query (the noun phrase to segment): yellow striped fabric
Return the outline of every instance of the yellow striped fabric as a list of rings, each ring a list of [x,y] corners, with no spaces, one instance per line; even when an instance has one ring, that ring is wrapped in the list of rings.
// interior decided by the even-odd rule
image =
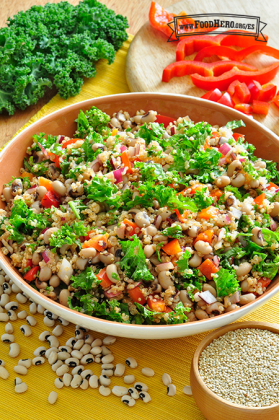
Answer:
[[[39,346],[44,345],[48,348],[48,344],[39,341],[38,336],[43,330],[52,330],[43,324],[43,315],[37,314],[38,324],[32,328],[33,334],[29,337],[24,337],[19,327],[27,322],[20,320],[13,322],[15,339],[22,349],[19,357],[12,359],[8,356],[9,345],[0,342],[0,359],[4,360],[11,376],[6,380],[0,379],[0,418],[4,420],[47,420],[51,419],[60,420],[123,420],[128,418],[132,420],[204,420],[192,397],[187,396],[182,393],[183,386],[190,384],[189,377],[192,356],[198,344],[206,334],[200,334],[195,336],[182,338],[150,341],[120,338],[111,346],[115,359],[115,363],[123,363],[127,356],[132,356],[137,360],[139,365],[137,369],[126,368],[126,374],[134,374],[137,381],[145,382],[149,387],[152,401],[146,404],[139,399],[134,407],[127,407],[121,402],[120,398],[113,395],[106,397],[100,395],[97,389],[90,389],[85,390],[68,388],[56,389],[54,383],[56,376],[47,362],[41,366],[32,366],[28,371],[27,376],[21,376],[28,386],[27,393],[17,395],[14,390],[14,380],[17,374],[12,370],[20,358],[32,358],[33,351]],[[94,97],[110,94],[114,94],[128,91],[125,76],[125,62],[128,49],[132,36],[117,53],[114,65],[108,66],[104,61],[97,65],[97,75],[94,79],[86,81],[79,95],[66,101],[56,96],[36,114],[28,124],[33,122],[45,115],[72,103]],[[249,320],[266,321],[275,323],[279,322],[279,315],[278,311],[279,299],[278,295],[256,311],[240,320]],[[167,397],[166,388],[161,381],[161,377],[164,372],[171,374],[172,382],[177,386],[177,394],[173,397]],[[59,339],[61,346],[74,334],[74,326],[70,325],[64,328],[64,332]],[[144,377],[141,372],[142,367],[150,367],[155,371],[155,375],[152,379]],[[49,393],[54,390],[58,392],[58,399],[55,405],[51,405],[47,402]],[[101,365],[93,363],[87,367],[97,375],[101,375]],[[118,377],[112,377],[111,388],[115,385],[125,385],[123,379]],[[19,310],[26,309],[29,314],[29,304],[20,304]],[[4,334],[4,323],[0,323],[0,335]],[[94,337],[102,337],[101,334],[93,332]],[[13,293],[10,300],[15,300]]]

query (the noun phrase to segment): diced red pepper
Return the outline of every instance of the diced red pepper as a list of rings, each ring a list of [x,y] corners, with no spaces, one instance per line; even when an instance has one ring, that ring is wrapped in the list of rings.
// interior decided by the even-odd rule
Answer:
[[[235,109],[239,111],[244,113],[245,114],[251,114],[252,112],[252,106],[250,104],[244,103],[240,103],[235,105]]]
[[[279,95],[278,95],[274,97],[272,101],[273,101],[275,105],[279,108]]]
[[[259,94],[259,98],[257,98],[261,101],[268,102],[272,100],[275,96],[277,91],[277,86],[273,84],[269,83],[262,86],[262,89]]]
[[[129,236],[133,236],[135,234],[139,235],[141,231],[137,224],[128,219],[124,219],[123,222],[123,223],[130,228],[127,230]]]
[[[129,290],[128,292],[129,296],[132,300],[133,302],[137,302],[142,305],[144,305],[146,301],[146,299],[141,290],[138,286],[134,288]]]
[[[209,280],[212,280],[212,274],[217,273],[219,270],[219,268],[213,263],[211,259],[206,259],[198,268],[201,273]]]
[[[229,93],[227,92],[225,92],[222,96],[217,102],[219,103],[233,108],[234,106],[233,101],[232,103],[232,99]]]
[[[271,283],[271,279],[265,278],[267,277],[263,277],[259,279],[258,282],[259,283],[261,283],[262,287],[263,288],[267,288],[270,283]]]
[[[60,206],[60,202],[59,201],[56,197],[52,191],[47,191],[47,193],[46,193],[41,201],[41,205],[46,208],[50,208],[53,206],[57,208]]]
[[[173,309],[167,306],[166,305],[165,313],[169,313],[173,311]]]
[[[101,280],[101,282],[100,284],[102,288],[106,288],[110,287],[113,283],[114,282],[111,282],[106,273],[106,268],[103,268],[96,276],[98,280]]]
[[[261,84],[255,80],[253,80],[248,84],[248,88],[249,90],[251,95],[250,99],[251,101],[259,99],[260,91],[261,93],[262,88]]]
[[[149,308],[153,311],[160,312],[165,312],[166,310],[166,306],[164,300],[155,298],[151,295],[150,295],[147,300],[147,304]]]
[[[270,66],[260,70],[255,71],[253,70],[248,71],[241,68],[240,65],[245,63],[239,63],[231,70],[227,71],[220,75],[208,76],[203,76],[199,74],[191,74],[191,80],[195,86],[205,90],[209,90],[217,88],[221,90],[226,90],[230,84],[235,80],[240,80],[238,81],[244,82],[248,85],[252,81],[257,81],[261,84],[265,84],[274,79],[278,71],[279,67],[279,63],[276,63]]]
[[[54,162],[56,168],[60,168],[60,163],[59,156],[55,154],[50,152],[49,155],[49,159],[53,162]]]
[[[217,102],[222,96],[222,92],[218,89],[213,89],[202,96],[201,98],[207,99],[211,101]]]
[[[133,173],[132,166],[127,153],[126,151],[125,151],[121,153],[121,159],[124,165],[127,169],[127,173],[131,174]]]
[[[266,194],[264,193],[261,194],[254,199],[254,204],[260,205],[264,204],[263,203],[266,198]]]
[[[25,267],[30,267],[31,269],[32,265],[32,259],[27,259]]]
[[[241,50],[237,50],[223,46],[212,46],[204,48],[198,52],[194,59],[196,61],[203,61],[204,58],[209,57],[216,55],[219,57],[226,57],[226,59],[240,62],[244,60],[247,56],[253,53],[258,52],[279,59],[279,50],[265,45],[258,42],[257,45],[253,45],[247,48]]]
[[[278,186],[275,184],[271,182],[270,181],[266,188],[269,190],[272,188],[279,189],[279,186]]]
[[[162,247],[162,249],[166,254],[170,255],[174,255],[182,251],[179,243],[177,239],[174,239]]]
[[[176,119],[167,116],[159,115],[157,113],[155,122],[159,123],[160,124],[164,124],[164,126],[166,129],[169,124],[174,122],[175,120]]]
[[[75,139],[71,139],[67,141],[62,144],[62,149],[67,148],[67,146],[75,143],[79,140],[84,140],[82,139],[77,138]]]
[[[252,104],[253,110],[253,112],[256,114],[267,115],[269,110],[270,104],[267,102],[260,101],[256,100],[253,100],[253,106]]]
[[[233,135],[232,135],[235,141],[237,142],[239,138],[243,139],[243,140],[245,139],[245,135],[238,133],[233,133]]]
[[[235,87],[235,93],[237,97],[238,97],[241,103],[249,103],[251,95],[249,90],[246,84],[245,83],[241,83]]]
[[[32,268],[25,274],[24,279],[29,282],[33,281],[34,280],[35,280],[37,273],[38,272],[40,268],[39,266],[36,266]]]

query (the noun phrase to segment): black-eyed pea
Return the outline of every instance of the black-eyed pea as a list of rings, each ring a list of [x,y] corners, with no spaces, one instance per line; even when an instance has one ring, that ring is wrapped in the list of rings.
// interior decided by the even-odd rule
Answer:
[[[3,366],[4,368],[5,364],[4,360],[0,359],[0,366]]]
[[[99,378],[99,382],[101,385],[108,386],[111,384],[111,381],[109,377],[105,375],[101,375]]]
[[[68,339],[66,343],[66,346],[72,347],[73,348],[76,343],[77,340],[73,337],[69,339]]]
[[[14,329],[11,323],[10,322],[6,324],[5,327],[5,333],[9,334],[13,334],[14,330]]]
[[[145,384],[141,382],[137,382],[134,384],[134,388],[138,391],[140,392],[143,391],[148,391],[148,386]]]
[[[19,319],[26,319],[26,318],[28,315],[26,311],[25,310],[21,310],[23,311],[20,311],[17,315]]]
[[[22,325],[20,328],[20,330],[23,334],[24,336],[28,337],[32,335],[32,331],[29,325]]]
[[[48,336],[46,340],[50,346],[51,347],[57,347],[58,349],[59,345],[59,341],[56,336],[49,335],[51,336]]]
[[[43,331],[39,336],[39,340],[42,341],[47,341],[47,338],[52,334],[48,331]]]
[[[37,312],[37,306],[35,302],[32,302],[29,306],[29,310],[32,315],[36,314]]]
[[[66,346],[59,346],[58,351],[70,353],[74,350],[71,349],[73,348],[69,346],[64,345]]]
[[[84,340],[83,339],[79,339],[74,343],[73,347],[75,350],[79,350],[83,347],[84,343]]]
[[[124,364],[118,363],[115,367],[114,376],[120,377],[124,375],[125,371],[125,367],[126,368]],[[102,367],[104,366],[103,364]]]
[[[104,396],[108,396],[112,393],[111,392],[110,388],[103,386],[102,384],[99,388],[99,393]]]
[[[83,331],[79,330],[81,329],[76,329],[75,332],[75,336],[77,340],[82,339],[83,339],[84,335]]]
[[[71,352],[71,356],[68,357],[71,357],[76,358],[80,360],[85,355],[80,351],[78,350],[74,350]]]
[[[114,386],[112,389],[112,393],[117,396],[122,397],[123,395],[127,395],[128,393],[128,389],[126,387],[118,386]]]
[[[54,391],[50,392],[50,393],[48,397],[48,402],[53,405],[54,404],[56,403],[58,396],[58,394]]]
[[[9,315],[9,320],[12,321],[16,321],[17,319],[17,315],[15,311],[13,310],[9,310],[7,313],[8,317]]]
[[[55,320],[49,319],[49,318],[45,316],[43,320],[44,324],[48,327],[53,327],[55,323]]]
[[[2,285],[3,291],[5,294],[10,295],[12,292],[11,286],[8,282],[4,282]]]
[[[73,378],[70,385],[71,385],[71,387],[75,389],[79,387],[82,381],[83,380],[81,376],[77,374],[76,373],[73,377]]]
[[[170,396],[174,396],[176,393],[176,386],[173,384],[169,384],[167,387],[167,395]]]
[[[166,373],[165,372],[162,376],[162,381],[165,386],[167,386],[172,383],[172,381],[170,375]]]
[[[15,293],[16,293],[16,294],[21,292],[21,290],[14,282],[12,285],[12,292]]]
[[[64,319],[60,317],[57,318],[57,319],[61,324],[61,325],[65,326],[69,325],[69,321],[67,321]]]
[[[71,357],[72,358],[69,358],[65,360],[65,364],[69,366],[69,367],[73,367],[74,368],[79,365],[79,361],[80,363],[79,359]]]
[[[80,361],[81,364],[84,365],[94,362],[94,358],[93,355],[89,354],[85,355],[84,355]]]
[[[21,382],[20,384],[16,385],[15,386],[15,392],[18,393],[22,393],[26,392],[28,388],[26,384],[27,383]]]
[[[98,376],[96,375],[92,375],[89,379],[89,386],[94,389],[98,388],[99,385],[98,380]]]
[[[194,395],[192,393],[192,391],[191,386],[184,386],[183,389],[183,393],[190,396]]]
[[[0,313],[0,322],[7,322],[9,319],[9,317],[7,313]]]
[[[102,375],[108,376],[109,377],[113,376],[114,373],[112,369],[106,369],[102,370]]]
[[[91,345],[94,340],[94,337],[90,334],[86,334],[84,338],[85,345],[86,344],[90,344]]]
[[[92,370],[88,369],[84,370],[81,374],[82,378],[87,380],[91,379],[90,378],[93,374]]]
[[[53,335],[57,337],[62,335],[64,331],[62,326],[61,325],[57,325],[52,331],[52,335]]]
[[[16,296],[16,298],[18,302],[23,304],[27,302],[27,297],[25,297],[22,293],[18,293]]]
[[[55,387],[59,389],[63,388],[64,384],[63,380],[60,378],[56,378],[54,382]]]
[[[89,383],[87,379],[83,378],[81,384],[80,383],[80,388],[84,390],[88,389]]]
[[[110,348],[109,350],[106,346],[102,346],[101,349],[102,355],[104,356],[110,354],[111,354]]]
[[[70,386],[72,379],[72,375],[68,373],[66,373],[64,374],[62,379],[63,379],[64,386],[68,387],[69,386]]]
[[[72,375],[79,374],[77,375],[81,375],[81,374],[84,370],[84,366],[80,365],[76,366],[76,367],[72,369]]]
[[[125,404],[130,407],[134,406],[136,402],[134,398],[129,395],[124,395],[123,397],[122,395],[121,401]]]
[[[136,368],[138,365],[136,360],[132,357],[128,357],[125,361],[125,362],[128,366],[132,368]],[[105,357],[107,357],[106,355]]]
[[[16,365],[18,366],[14,366],[14,372],[15,372],[21,375],[26,375],[28,371],[26,367],[21,365]]]
[[[58,359],[64,361],[71,357],[71,354],[67,353],[69,352],[60,351],[62,352],[58,352],[57,355]]]
[[[106,369],[114,369],[114,364],[110,363],[104,363],[106,364],[102,364],[101,367],[101,368],[105,370]],[[123,364],[124,368],[125,368],[125,367]],[[121,374],[120,376],[122,376]]]
[[[57,362],[58,358],[58,353],[54,351],[53,351],[49,354],[48,359],[48,361],[50,365],[52,365]]]
[[[56,371],[56,375],[59,376],[63,376],[64,374],[69,372],[69,366],[65,364],[62,364]]]
[[[63,362],[61,360],[57,360],[53,365],[52,363],[52,367],[51,365],[53,371],[56,372],[59,367],[63,365]]]
[[[103,342],[102,342],[105,346],[113,344],[116,340],[116,337],[112,336],[106,336],[103,340]]]
[[[31,316],[27,316],[26,319],[27,323],[31,326],[35,326],[37,324],[37,320],[33,317]]]
[[[134,383],[135,381],[135,376],[133,375],[128,375],[124,376],[124,383],[129,384]]]
[[[4,343],[13,343],[15,338],[14,339],[14,335],[5,333],[5,335],[4,333],[1,337],[1,341]]]
[[[38,366],[44,364],[46,359],[43,357],[39,356],[37,357],[36,357],[32,359],[32,363],[34,366]]]
[[[5,308],[7,311],[11,310],[16,311],[18,308],[18,303],[13,301],[8,302],[5,306]]]
[[[90,353],[94,355],[98,355],[101,354],[102,351],[101,347],[96,346],[96,347],[91,348]]]
[[[114,361],[114,356],[112,354],[108,354],[108,355],[102,357],[101,360],[103,364],[110,363]]]
[[[101,358],[99,356],[95,356],[94,360],[96,364],[97,362],[97,364],[101,363]]]
[[[38,347],[33,353],[36,356],[45,356],[46,352],[47,349],[43,346]]]
[[[129,389],[128,387],[128,393],[135,399],[139,399],[139,394],[138,389],[137,391],[134,387],[130,387]]]
[[[13,358],[18,357],[18,356],[20,353],[20,348],[19,344],[15,343],[11,343],[10,346],[9,356]]]
[[[31,362],[32,363],[31,359],[21,359],[18,361],[18,365],[26,367],[28,370],[31,366]]]
[[[6,368],[2,365],[1,367],[0,365],[0,378],[4,379],[8,379],[9,375],[9,373]]]
[[[92,349],[94,347],[101,347],[103,345],[103,341],[100,339],[95,339],[91,344]]]
[[[87,354],[89,354],[91,350],[91,345],[89,344],[84,344],[80,349],[79,351],[84,355]]]
[[[23,382],[21,378],[17,377],[14,379],[14,384],[15,386],[21,384]]]
[[[139,396],[145,404],[146,403],[147,403],[151,401],[151,397],[150,396],[146,391],[141,391],[140,393],[139,391]]]
[[[244,305],[249,303],[256,299],[256,298],[255,294],[251,293],[247,293],[249,294],[242,295],[241,294],[239,303],[240,305]]]
[[[5,307],[5,306],[9,301],[10,299],[8,294],[4,293],[1,295],[0,302],[0,306]]]
[[[153,377],[155,374],[155,372],[150,368],[145,367],[144,369],[143,367],[141,371],[143,375],[149,377]]]

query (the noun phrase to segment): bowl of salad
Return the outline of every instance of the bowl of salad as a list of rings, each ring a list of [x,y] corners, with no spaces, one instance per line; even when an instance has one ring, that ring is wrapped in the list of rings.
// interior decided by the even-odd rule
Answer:
[[[1,153],[0,264],[18,286],[35,301],[54,313],[76,324],[108,334],[137,338],[170,338],[195,334],[228,324],[260,306],[278,292],[279,193],[277,165],[279,146],[278,138],[269,130],[254,120],[230,108],[198,98],[177,95],[153,93],[130,93],[92,99],[66,107],[41,119],[18,134]]]

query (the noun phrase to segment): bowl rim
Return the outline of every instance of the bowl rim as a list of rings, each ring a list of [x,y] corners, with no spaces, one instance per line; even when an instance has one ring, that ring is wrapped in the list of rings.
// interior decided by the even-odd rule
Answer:
[[[145,330],[164,329],[167,331],[175,330],[182,330],[186,329],[188,325],[195,325],[203,323],[203,325],[209,324],[218,318],[223,320],[228,319],[228,323],[232,314],[239,313],[239,318],[247,312],[247,308],[251,306],[257,302],[259,306],[272,297],[279,291],[279,283],[269,287],[268,291],[251,302],[241,307],[229,312],[209,318],[192,322],[179,324],[153,325],[143,325],[122,323],[99,318],[76,311],[62,305],[57,302],[53,301],[40,293],[23,280],[11,263],[6,261],[4,255],[0,248],[0,266],[11,275],[18,280],[25,289],[36,295],[43,306],[45,301],[47,304],[58,306],[59,310],[65,313],[70,312],[86,318],[92,319],[101,326],[105,323],[111,324],[116,329],[120,328],[128,330],[136,327],[138,332]],[[158,92],[130,92],[101,96],[84,100],[66,106],[42,117],[32,123],[19,132],[13,139],[6,144],[0,153],[0,163],[5,154],[9,152],[15,142],[19,138],[35,128],[39,127],[42,121],[52,120],[58,115],[63,113],[71,108],[75,109],[88,104],[88,107],[99,103],[111,99],[119,99],[123,100],[128,99],[133,96],[138,97],[149,97],[155,99],[159,99],[165,97],[172,98],[176,98],[182,102],[186,101],[197,104],[206,103],[210,103],[211,107],[220,112],[224,111],[232,113],[235,117],[248,122],[257,128],[268,132],[271,137],[279,142],[279,137],[267,127],[257,121],[234,109],[229,108],[224,105],[201,98],[187,95]],[[279,274],[273,281],[279,277]]]
[[[251,413],[256,410],[257,411],[267,411],[271,409],[275,409],[279,407],[279,403],[268,406],[260,407],[248,407],[240,404],[236,404],[224,399],[216,394],[206,385],[201,376],[199,371],[198,364],[200,356],[202,352],[213,340],[218,338],[224,335],[230,331],[234,331],[238,329],[259,329],[268,330],[273,332],[279,334],[279,325],[272,323],[257,321],[244,321],[240,322],[236,322],[217,329],[211,332],[200,342],[195,351],[192,360],[192,365],[193,373],[200,386],[204,389],[207,394],[221,403],[226,405],[228,407],[233,407],[237,409],[241,409],[247,412],[247,414]]]

